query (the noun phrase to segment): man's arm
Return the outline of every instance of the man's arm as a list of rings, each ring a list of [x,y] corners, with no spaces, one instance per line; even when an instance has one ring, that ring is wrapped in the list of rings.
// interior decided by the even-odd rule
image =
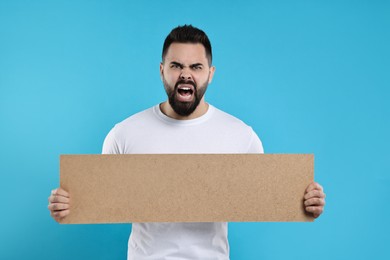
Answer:
[[[318,217],[323,213],[325,204],[325,198],[326,196],[321,185],[315,182],[312,182],[307,188],[305,192],[304,198],[304,202],[305,210],[308,212],[313,214],[314,218]]]

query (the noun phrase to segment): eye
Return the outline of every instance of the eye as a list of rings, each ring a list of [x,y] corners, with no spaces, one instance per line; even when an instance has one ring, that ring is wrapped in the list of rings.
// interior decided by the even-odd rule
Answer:
[[[195,70],[201,70],[202,68],[202,66],[200,65],[196,65],[192,66],[192,69]]]
[[[175,69],[181,69],[182,68],[181,65],[173,63],[173,64],[170,65],[170,68]]]

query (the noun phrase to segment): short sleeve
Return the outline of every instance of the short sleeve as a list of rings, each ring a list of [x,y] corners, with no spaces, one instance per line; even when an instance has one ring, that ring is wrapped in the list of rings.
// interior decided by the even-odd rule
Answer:
[[[102,150],[102,154],[120,154],[120,150],[115,138],[115,127],[109,132],[104,141]]]
[[[262,154],[264,153],[263,146],[261,141],[255,132],[252,129],[252,136],[251,140],[247,153],[258,153]]]

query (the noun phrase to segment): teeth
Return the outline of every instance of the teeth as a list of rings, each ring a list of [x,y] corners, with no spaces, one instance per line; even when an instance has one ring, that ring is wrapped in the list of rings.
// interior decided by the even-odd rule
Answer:
[[[186,91],[191,89],[187,87],[184,87],[180,89],[185,90],[186,90]]]

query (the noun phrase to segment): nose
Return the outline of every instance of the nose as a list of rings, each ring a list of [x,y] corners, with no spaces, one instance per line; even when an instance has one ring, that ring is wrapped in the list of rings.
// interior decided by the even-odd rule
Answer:
[[[183,80],[192,80],[192,77],[188,69],[184,68],[181,70],[180,79]]]

